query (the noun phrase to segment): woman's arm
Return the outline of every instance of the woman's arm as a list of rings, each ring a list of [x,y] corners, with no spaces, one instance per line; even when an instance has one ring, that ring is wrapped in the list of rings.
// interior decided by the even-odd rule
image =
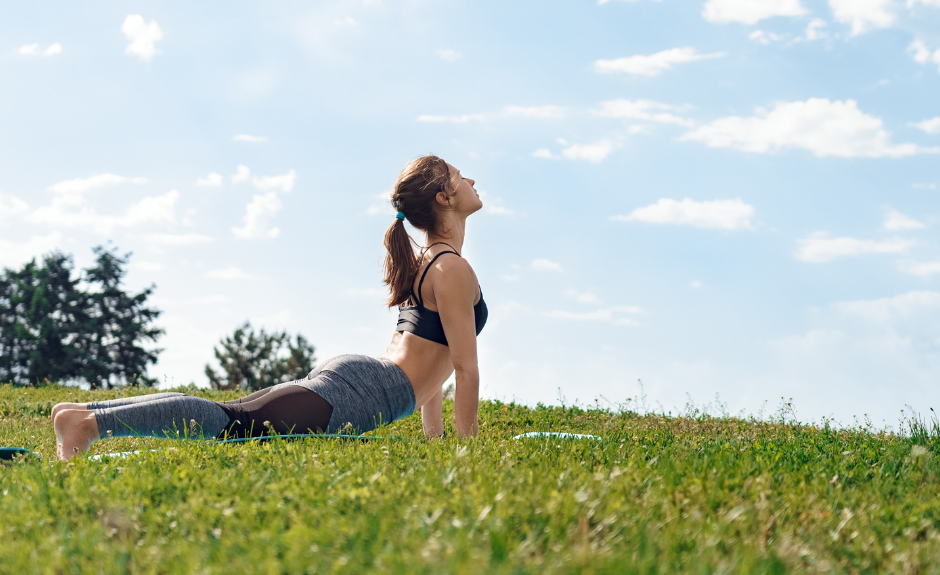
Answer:
[[[442,410],[443,392],[440,388],[435,395],[428,402],[421,406],[421,414],[423,430],[426,438],[434,438],[443,436],[444,432],[442,417]]]
[[[442,269],[433,291],[448,344],[455,371],[455,425],[460,438],[478,435],[479,379],[475,319],[473,308],[478,289],[475,275],[466,260],[459,258],[448,258],[445,263],[440,264]]]

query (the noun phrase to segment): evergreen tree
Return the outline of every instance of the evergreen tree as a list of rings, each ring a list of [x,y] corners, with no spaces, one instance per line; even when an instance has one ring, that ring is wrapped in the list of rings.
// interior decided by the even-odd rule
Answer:
[[[126,273],[124,267],[129,262],[130,252],[123,257],[116,256],[117,248],[108,251],[100,245],[92,250],[96,256],[96,266],[85,270],[84,281],[94,288],[85,295],[88,318],[87,328],[83,330],[85,355],[81,376],[95,388],[106,388],[116,384],[153,385],[157,382],[145,374],[147,365],[156,362],[161,349],[148,350],[142,347],[143,342],[155,342],[165,331],[152,325],[162,312],[146,306],[146,299],[152,295],[155,286],[151,286],[136,294],[129,294],[121,289],[121,282]]]
[[[5,269],[0,281],[0,380],[21,383],[64,380],[75,377],[80,369],[82,351],[79,333],[88,320],[84,303],[84,294],[76,287],[80,280],[71,276],[73,266],[71,257],[55,252],[44,256],[42,265],[33,260],[17,271]]]
[[[153,291],[153,286],[138,294],[126,294],[120,286],[130,254],[120,257],[102,247],[93,249],[96,256],[96,266],[85,271],[84,282],[73,276],[72,258],[59,252],[48,253],[38,265],[34,259],[19,270],[4,269],[0,279],[0,381],[29,384],[45,381],[85,381],[95,388],[125,383],[150,385],[154,381],[144,376],[147,365],[156,361],[159,350],[144,350],[140,343],[154,341],[164,332],[151,324],[161,314],[158,310],[146,307],[146,301]],[[87,284],[88,291],[81,289],[80,283]]]
[[[256,332],[248,322],[237,328],[232,336],[226,336],[213,351],[221,367],[221,375],[206,364],[205,372],[213,389],[239,389],[249,391],[254,391],[288,381],[304,378],[314,367],[316,360],[314,355],[315,349],[302,335],[297,334],[292,342],[286,331],[267,333],[263,328]]]

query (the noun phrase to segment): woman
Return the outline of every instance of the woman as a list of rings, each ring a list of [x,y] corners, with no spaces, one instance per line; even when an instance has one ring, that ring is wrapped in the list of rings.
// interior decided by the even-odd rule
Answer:
[[[93,442],[104,437],[137,436],[210,438],[226,436],[255,437],[269,434],[366,431],[409,415],[420,407],[425,437],[443,437],[442,384],[455,372],[455,426],[461,438],[478,434],[479,375],[476,340],[486,321],[487,311],[475,274],[468,262],[459,255],[464,243],[467,217],[483,206],[472,180],[437,156],[424,156],[408,164],[397,179],[391,198],[399,213],[385,235],[386,256],[384,283],[390,287],[389,307],[399,305],[398,327],[386,352],[379,359],[360,355],[341,355],[322,362],[306,378],[273,386],[234,401],[216,402],[180,393],[166,393],[84,404],[61,403],[51,411],[61,459],[68,459],[87,450]],[[403,222],[405,218],[415,227],[426,232],[428,243],[417,255]]]

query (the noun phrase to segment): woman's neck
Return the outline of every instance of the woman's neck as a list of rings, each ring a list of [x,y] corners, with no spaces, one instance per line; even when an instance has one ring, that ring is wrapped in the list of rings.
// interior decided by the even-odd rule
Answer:
[[[445,235],[431,232],[427,234],[427,247],[438,242],[447,244],[461,255],[465,236],[466,218],[459,219],[453,218],[446,218],[439,226],[440,229],[446,231]]]

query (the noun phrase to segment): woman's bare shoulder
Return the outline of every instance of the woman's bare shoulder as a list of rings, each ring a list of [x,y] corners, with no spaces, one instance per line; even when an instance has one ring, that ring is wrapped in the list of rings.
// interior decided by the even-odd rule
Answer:
[[[470,263],[463,257],[454,253],[453,255],[435,260],[435,267],[439,270],[438,279],[443,281],[446,285],[453,284],[460,284],[468,282],[476,286],[477,279],[474,271]]]

